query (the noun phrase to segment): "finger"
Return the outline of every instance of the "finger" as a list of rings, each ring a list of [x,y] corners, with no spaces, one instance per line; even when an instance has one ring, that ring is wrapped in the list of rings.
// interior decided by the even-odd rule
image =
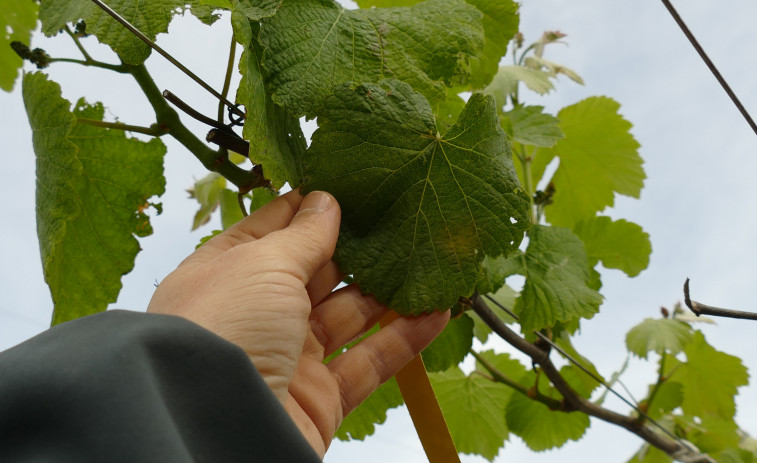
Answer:
[[[276,252],[287,265],[286,271],[299,278],[306,286],[310,279],[330,261],[333,254],[338,236],[341,213],[337,201],[328,193],[316,191],[307,195],[302,201],[297,212],[287,227],[269,234],[260,243],[277,250]]]
[[[339,385],[343,411],[345,416],[365,399],[380,385],[393,376],[408,362],[422,351],[444,328],[449,318],[449,311],[445,312],[435,312],[414,318],[400,317],[331,362],[327,366]]]
[[[338,266],[334,261],[330,261],[319,271],[311,278],[306,288],[310,298],[312,306],[314,307],[323,301],[344,278],[344,273],[339,270]]]
[[[276,198],[206,243],[185,260],[184,263],[191,262],[195,263],[199,261],[206,262],[213,259],[218,255],[236,246],[261,238],[274,231],[285,228],[291,221],[298,210],[303,198],[297,189]]]
[[[319,343],[323,348],[323,356],[326,357],[342,346],[357,338],[374,326],[388,309],[377,301],[373,296],[363,295],[357,285],[350,285],[333,293],[311,312],[310,321],[311,329]]]

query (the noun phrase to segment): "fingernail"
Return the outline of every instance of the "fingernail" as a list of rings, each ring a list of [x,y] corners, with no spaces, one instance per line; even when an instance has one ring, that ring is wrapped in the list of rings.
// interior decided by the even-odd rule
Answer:
[[[308,211],[322,212],[329,209],[332,200],[330,195],[319,191],[317,191],[309,194],[305,197],[300,207],[299,212]]]

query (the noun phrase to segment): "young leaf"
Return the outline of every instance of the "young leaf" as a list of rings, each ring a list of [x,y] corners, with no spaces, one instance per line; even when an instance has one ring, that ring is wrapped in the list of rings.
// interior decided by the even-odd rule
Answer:
[[[621,219],[614,221],[610,217],[599,216],[579,222],[573,229],[574,233],[579,236],[585,245],[590,264],[593,268],[599,260],[605,268],[620,269],[630,277],[636,276],[643,270],[647,268],[652,250],[649,235],[637,224]]]
[[[384,423],[387,417],[386,413],[389,409],[397,407],[403,403],[403,399],[395,378],[390,378],[370,395],[368,398],[349,414],[344,419],[335,434],[336,438],[344,441],[353,439],[362,440],[375,432],[375,426]]]
[[[252,200],[249,209],[250,214],[263,206],[277,197],[279,193],[268,188],[256,188],[251,192],[252,196]]]
[[[215,172],[211,172],[201,179],[196,181],[192,189],[188,190],[190,196],[198,201],[200,208],[196,213],[193,220],[192,230],[195,230],[209,221],[213,212],[215,211],[219,204],[219,199],[222,191],[226,186],[226,179]]]
[[[648,352],[653,351],[659,354],[665,352],[674,355],[680,352],[688,345],[692,338],[693,333],[691,327],[685,323],[670,319],[657,319],[647,318],[628,332],[626,338],[626,343],[628,350],[641,358],[647,358]]]
[[[507,103],[508,96],[515,92],[520,81],[524,82],[528,88],[540,94],[545,94],[555,88],[549,79],[550,75],[544,71],[536,70],[522,66],[512,65],[500,66],[500,67],[492,82],[484,89],[484,93],[488,95],[493,95],[496,99],[498,111]]]
[[[346,10],[332,0],[290,0],[285,2],[274,16],[263,20],[260,40],[265,50],[264,65],[268,70],[275,101],[296,116],[315,116],[326,97],[334,87],[345,82],[377,82],[386,77],[396,78],[407,82],[433,102],[445,100],[446,87],[462,83],[467,75],[469,58],[480,54],[484,44],[480,11],[461,0],[429,0],[407,8],[376,8],[365,10]]]
[[[224,188],[220,193],[219,200],[221,220],[223,230],[227,229],[244,218],[242,211],[239,204],[239,192]]]
[[[592,218],[596,213],[613,204],[615,193],[638,198],[645,178],[641,158],[637,152],[639,145],[629,131],[631,124],[618,114],[619,104],[608,97],[591,97],[560,111],[558,117],[565,138],[557,142],[548,156],[558,156],[560,164],[552,179],[556,189],[552,205],[545,210],[547,220],[554,225],[572,227],[581,220]]]
[[[471,296],[481,272],[481,262],[484,256],[506,255],[516,249],[529,225],[529,198],[520,185],[514,172],[506,137],[498,123],[492,99],[476,93],[470,98],[457,123],[443,135],[438,134],[429,103],[404,82],[387,80],[380,85],[339,86],[327,101],[305,160],[306,172],[311,178],[304,188],[308,191],[322,189],[334,194],[343,209],[342,231],[335,256],[344,272],[352,275],[364,291],[374,294],[384,303],[404,314],[450,309],[463,296]]]
[[[156,138],[147,143],[126,138],[123,132],[76,123],[78,117],[101,120],[104,110],[101,104],[90,106],[80,101],[71,113],[69,102],[61,97],[60,86],[41,73],[25,74],[23,81],[23,96],[33,133],[34,150],[37,157],[37,226],[45,279],[50,288],[54,305],[53,324],[105,310],[108,304],[115,301],[121,287],[120,277],[132,269],[140,246],[134,235],[143,236],[151,232],[149,219],[143,212],[149,198],[164,193],[163,160],[165,146]]]
[[[519,106],[508,112],[505,112],[502,116],[503,127],[513,140],[522,144],[527,145],[541,147],[551,147],[565,136],[559,126],[559,120],[552,115],[544,113],[542,106]]]
[[[670,378],[684,386],[684,398],[682,404],[682,409],[687,415],[703,417],[707,415],[719,416],[725,418],[732,418],[735,412],[734,396],[736,395],[738,387],[748,385],[748,375],[746,369],[739,358],[717,351],[707,343],[701,332],[696,331],[692,340],[684,349],[688,361],[675,368],[672,364]]]
[[[0,10],[0,64],[0,89],[10,92],[13,88],[14,84],[23,61],[11,48],[10,43],[14,41],[19,41],[25,44],[29,44],[31,33],[36,27],[38,5],[32,1],[4,1]]]
[[[428,372],[442,371],[459,364],[467,355],[472,345],[473,335],[473,321],[466,313],[456,318],[451,319],[444,330],[422,353],[423,361]]]
[[[42,23],[42,32],[49,36],[55,35],[69,23],[84,20],[87,25],[87,32],[96,36],[100,42],[109,45],[121,58],[126,64],[137,65],[143,63],[151,53],[150,47],[143,42],[90,0],[70,0],[66,1],[48,0],[41,0],[39,18]],[[198,7],[198,16],[206,22],[213,22],[217,17],[209,18],[207,8],[198,0],[156,0],[148,1],[126,0],[109,0],[107,5],[128,20],[151,40],[155,40],[158,34],[166,32],[173,16],[184,13],[188,4],[191,8]]]
[[[509,433],[504,417],[504,408],[512,393],[512,389],[474,373],[466,377],[457,367],[444,372],[429,374],[432,384],[457,450],[463,453],[480,455],[491,461],[497,454],[499,449],[507,438]]]
[[[552,411],[545,405],[521,394],[513,394],[506,406],[506,421],[510,431],[519,436],[531,450],[540,451],[560,447],[570,440],[576,440],[582,437],[590,425],[589,415],[579,412],[564,413]],[[535,380],[534,372],[529,372],[522,378],[521,383],[533,385]],[[560,395],[555,390],[549,389],[541,393],[553,398],[561,399]]]
[[[664,380],[659,386],[651,402],[646,401],[647,415],[652,419],[657,420],[669,413],[681,405],[683,398],[683,386],[677,382],[669,380]],[[650,391],[656,386],[651,384]]]
[[[569,229],[537,225],[532,227],[529,233],[529,244],[525,253],[515,256],[508,260],[511,264],[508,274],[519,273],[527,278],[515,305],[515,311],[519,316],[523,331],[532,331],[552,326],[558,322],[569,322],[580,317],[590,318],[597,312],[603,296],[587,286],[590,277],[588,263],[582,242]]]
[[[248,115],[243,126],[243,138],[250,141],[249,157],[252,162],[263,166],[264,174],[271,182],[274,188],[280,188],[287,182],[295,189],[303,180],[302,160],[307,144],[298,120],[289,115],[284,109],[274,104],[264,85],[266,74],[261,65],[262,51],[257,39],[259,27],[258,23],[251,23],[239,9],[235,8],[232,14],[232,23],[236,40],[245,46],[240,60],[239,69],[242,76],[237,95],[237,101],[245,105]]]

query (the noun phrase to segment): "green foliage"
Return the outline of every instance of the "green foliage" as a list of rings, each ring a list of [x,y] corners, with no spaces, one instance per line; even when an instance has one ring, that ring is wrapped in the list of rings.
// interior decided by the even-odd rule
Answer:
[[[321,189],[331,192],[339,201],[343,214],[341,237],[335,256],[345,274],[352,274],[361,287],[392,308],[406,314],[448,309],[454,305],[460,296],[473,294],[483,257],[507,254],[516,249],[529,222],[527,196],[520,186],[513,169],[506,137],[499,126],[491,98],[476,94],[471,97],[455,125],[442,135],[438,133],[428,101],[401,81],[387,80],[380,85],[366,84],[355,87],[347,85],[335,89],[335,94],[327,99],[305,161],[310,177],[306,191]]]
[[[79,118],[101,121],[104,111],[102,104],[89,105],[80,100],[71,112],[71,103],[62,98],[59,84],[48,80],[44,73],[25,74],[23,82],[23,95],[33,133],[33,141],[37,158],[37,222],[45,280],[50,288],[54,305],[53,324],[105,310],[108,304],[115,301],[121,286],[120,277],[132,269],[139,245],[134,235],[145,236],[153,232],[144,210],[149,206],[148,199],[164,192],[163,164],[164,146],[157,138],[147,143],[125,137],[122,131],[104,129],[77,122]]]
[[[121,58],[125,63],[135,65],[143,63],[150,54],[151,49],[137,37],[127,31],[114,19],[89,0],[72,0],[68,1],[42,0],[40,5],[39,18],[42,23],[42,32],[49,36],[55,35],[69,23],[85,20],[87,27],[87,32],[96,36],[99,41],[110,46]],[[218,18],[208,15],[208,9],[197,0],[154,0],[148,1],[120,0],[112,0],[107,3],[112,9],[128,20],[149,38],[154,41],[158,34],[167,32],[169,23],[176,14],[182,14],[188,4],[192,12],[205,22],[212,23]]]
[[[591,266],[594,267],[600,260],[605,268],[620,269],[630,277],[636,276],[649,265],[649,257],[652,251],[649,236],[639,225],[622,219],[615,221],[608,217],[599,216],[579,222],[573,229],[574,233],[579,236],[586,246],[586,252]]]
[[[538,147],[551,147],[565,136],[559,126],[559,120],[553,116],[543,112],[544,108],[540,106],[518,106],[510,111],[504,113],[501,117],[501,122],[503,127],[513,141],[526,145]]]
[[[682,351],[692,338],[693,333],[689,325],[672,319],[655,319],[647,318],[641,323],[633,328],[627,333],[626,340],[626,344],[629,351],[642,358],[647,358],[647,355],[651,350],[659,354],[666,353],[674,355]]]
[[[480,55],[484,44],[484,35],[480,12],[462,0],[429,0],[407,8],[383,8],[364,10],[346,10],[332,0],[289,0],[283,4],[274,17],[263,19],[260,40],[265,50],[263,61],[270,74],[270,83],[274,91],[273,100],[297,116],[315,116],[332,89],[344,82],[377,82],[390,76],[406,82],[433,102],[443,101],[446,96],[445,86],[461,84],[468,74],[470,57]],[[299,27],[304,22],[308,23],[308,28]],[[426,43],[434,43],[429,51]]]
[[[590,318],[597,312],[602,301],[602,296],[588,286],[589,276],[589,269],[583,243],[568,229],[535,225],[529,233],[529,244],[525,253],[518,254],[509,260],[510,266],[508,274],[520,274],[526,277],[525,284],[515,304],[515,311],[520,317],[520,323],[524,331],[531,331],[552,326],[558,322],[570,322],[580,317]]]
[[[2,30],[2,37],[0,37],[0,89],[7,91],[12,90],[20,68],[23,60],[11,49],[11,42],[19,41],[25,44],[29,43],[32,31],[36,28],[36,24],[38,5],[30,0],[15,0],[13,1],[3,1],[0,8],[0,30]]]
[[[386,413],[388,409],[401,405],[403,401],[399,388],[395,379],[391,378],[370,395],[358,408],[345,417],[337,431],[335,437],[341,440],[348,440],[353,439],[362,440],[366,437],[373,434],[375,430],[375,425],[384,423],[387,417]]]
[[[637,152],[639,145],[629,132],[631,124],[618,114],[619,104],[608,97],[592,97],[559,111],[560,127],[566,136],[552,148],[540,151],[539,156],[550,158],[559,157],[560,164],[552,179],[556,189],[552,205],[546,207],[546,219],[554,225],[572,227],[582,220],[590,219],[597,213],[614,204],[614,197],[616,193],[638,198],[645,178],[641,159]]]
[[[472,344],[474,323],[472,319],[465,314],[451,320],[443,332],[422,352],[422,356],[426,369],[431,372],[443,371],[459,364],[468,354]]]

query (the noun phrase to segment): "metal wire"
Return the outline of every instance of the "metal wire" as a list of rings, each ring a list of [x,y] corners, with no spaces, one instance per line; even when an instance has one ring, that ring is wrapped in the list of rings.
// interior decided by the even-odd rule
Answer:
[[[184,73],[227,106],[231,112],[243,118],[247,116],[239,109],[231,102],[219,93],[168,53],[156,44],[132,24],[100,0],[93,0],[91,1],[112,17],[145,43],[160,54]]]

